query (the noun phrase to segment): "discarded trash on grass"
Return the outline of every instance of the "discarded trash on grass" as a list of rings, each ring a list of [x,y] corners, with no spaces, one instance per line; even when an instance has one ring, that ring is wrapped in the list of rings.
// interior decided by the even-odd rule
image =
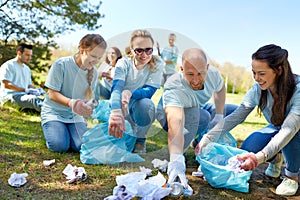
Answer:
[[[26,173],[18,174],[15,172],[12,174],[11,174],[10,178],[8,180],[9,185],[13,186],[14,187],[19,187],[23,185],[27,182],[26,177],[29,175]]]
[[[87,178],[86,172],[84,168],[82,167],[78,167],[74,166],[74,167],[70,164],[69,163],[63,171],[63,174],[67,175],[66,180],[67,178],[67,183],[73,183],[77,181],[78,180],[85,181]]]
[[[53,160],[45,160],[43,161],[43,165],[47,167],[55,163],[55,159],[51,159]]]
[[[141,166],[141,172],[131,172],[124,175],[120,175],[116,177],[117,186],[113,190],[113,195],[106,197],[105,200],[117,200],[131,199],[134,197],[141,197],[144,199],[153,199],[157,200],[169,195],[172,189],[164,187],[166,183],[166,179],[164,177],[160,172],[155,176],[148,178],[145,171]]]
[[[152,162],[154,168],[157,168],[163,172],[166,172],[167,170],[168,165],[168,161],[167,160],[153,159]]]

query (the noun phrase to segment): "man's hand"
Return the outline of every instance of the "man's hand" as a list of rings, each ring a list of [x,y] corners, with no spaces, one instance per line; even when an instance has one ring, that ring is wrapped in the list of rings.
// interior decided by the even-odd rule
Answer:
[[[93,112],[92,108],[86,104],[86,100],[82,100],[78,99],[77,100],[73,99],[71,99],[69,103],[69,107],[71,107],[73,112],[77,114],[82,116],[87,117],[91,116]]]
[[[111,73],[107,72],[102,72],[102,77],[104,77],[110,82],[114,79],[111,77]]]
[[[185,159],[183,155],[181,154],[171,154],[170,157],[170,161],[168,164],[168,168],[167,173],[169,178],[168,180],[168,184],[169,184],[175,181],[178,176],[179,179],[181,184],[186,188],[188,187],[188,182],[185,174],[186,170]]]
[[[112,110],[110,116],[109,120],[109,124],[108,131],[110,136],[115,136],[113,137],[119,138],[123,137],[123,132],[125,132],[126,131],[125,120],[123,115],[121,109],[114,109],[116,110]]]

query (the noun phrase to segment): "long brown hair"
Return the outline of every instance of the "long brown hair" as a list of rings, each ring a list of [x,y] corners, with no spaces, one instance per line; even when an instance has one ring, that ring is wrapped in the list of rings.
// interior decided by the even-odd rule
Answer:
[[[153,46],[154,42],[154,41],[150,32],[146,30],[137,29],[139,30],[135,30],[131,35],[130,44],[130,48],[133,48],[132,44],[134,39],[138,37],[149,38],[150,38],[150,39],[152,43]],[[152,73],[153,72],[156,70],[156,62],[158,62],[160,60],[158,56],[154,55],[152,55],[152,57],[148,64],[149,64],[149,69]],[[132,58],[133,56],[133,54],[131,53],[127,56]]]
[[[106,53],[105,61],[106,63],[114,67],[115,67],[117,61],[122,58],[122,54],[120,50],[118,49],[120,48],[115,47],[111,47],[111,49],[113,49],[116,54],[117,58],[115,62],[114,63],[110,63],[109,58],[108,60],[108,56]]]
[[[271,123],[276,126],[281,126],[285,118],[286,110],[287,105],[291,98],[295,90],[296,84],[295,77],[292,72],[290,64],[288,60],[288,51],[280,47],[272,44],[261,47],[252,55],[252,60],[259,60],[267,63],[270,68],[274,70],[276,74],[275,87],[275,92],[272,94],[274,101],[272,109]],[[261,115],[262,110],[266,107],[267,101],[267,90],[262,90],[259,102],[258,109],[258,113]],[[280,66],[281,68],[281,73],[280,70]]]
[[[103,37],[101,35],[97,34],[87,34],[80,40],[78,48],[81,49],[92,49],[98,46],[104,49],[108,48],[107,47],[107,44]],[[93,79],[94,73],[94,68],[90,69],[89,68],[87,75],[87,80],[89,85],[84,94],[85,99],[90,99],[94,98],[94,94],[91,88],[91,84]]]

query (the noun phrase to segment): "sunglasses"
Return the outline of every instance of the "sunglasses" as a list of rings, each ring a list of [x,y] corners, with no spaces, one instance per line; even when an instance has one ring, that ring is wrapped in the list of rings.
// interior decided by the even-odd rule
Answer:
[[[143,53],[144,51],[146,55],[151,55],[153,52],[153,48],[144,48],[146,49],[140,48],[135,48],[134,51],[137,55],[139,55]]]

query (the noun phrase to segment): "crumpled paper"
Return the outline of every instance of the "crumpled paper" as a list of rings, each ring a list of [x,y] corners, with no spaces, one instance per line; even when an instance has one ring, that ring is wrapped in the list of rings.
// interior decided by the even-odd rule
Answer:
[[[168,165],[168,161],[167,160],[153,159],[152,162],[154,168],[159,168],[159,170],[163,171],[161,172],[166,172],[167,170]]]
[[[140,166],[140,171],[144,173],[148,176],[151,176],[152,174],[152,170],[148,168],[143,167],[145,166]]]
[[[86,172],[84,168],[82,167],[78,167],[74,166],[74,167],[70,164],[69,163],[63,171],[63,175],[64,173],[67,177],[66,176],[67,182],[68,183],[73,183],[77,181],[78,180],[85,181],[87,178]]]
[[[201,169],[201,165],[200,164],[196,172],[192,172],[192,176],[200,177],[204,177],[204,175]]]
[[[225,166],[227,167],[232,171],[236,173],[242,173],[244,172],[243,168],[242,170],[240,166],[242,163],[243,162],[239,160],[238,161],[237,156],[234,156],[228,159],[228,164]]]
[[[159,200],[170,194],[172,188],[167,188],[163,187],[167,181],[164,177],[160,172],[155,176],[146,179],[147,175],[144,171],[140,172],[132,172],[122,175],[116,177],[117,186],[113,189],[113,195],[107,197],[103,200],[124,200],[131,199],[134,197],[139,197],[143,200]]]
[[[27,182],[26,177],[29,175],[26,173],[18,174],[15,172],[12,174],[11,174],[10,178],[8,180],[9,185],[13,186],[14,187],[19,187],[23,185]]]
[[[51,159],[53,160],[45,160],[43,161],[43,165],[47,167],[55,163],[55,159]]]

